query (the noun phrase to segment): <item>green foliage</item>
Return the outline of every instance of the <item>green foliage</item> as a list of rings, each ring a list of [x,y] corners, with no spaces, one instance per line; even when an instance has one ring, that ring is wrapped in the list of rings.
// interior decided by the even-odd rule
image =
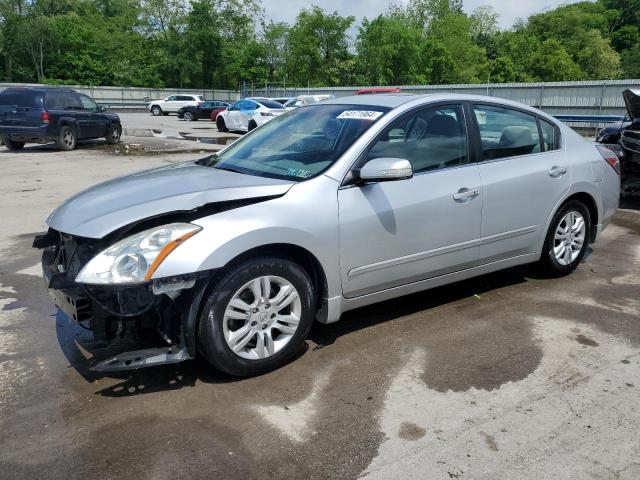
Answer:
[[[595,0],[568,4],[529,17],[508,30],[498,29],[498,14],[489,6],[481,6],[469,15],[462,10],[462,0],[410,0],[390,6],[387,12],[372,19],[364,19],[358,27],[356,38],[348,38],[356,19],[314,6],[300,11],[293,25],[265,20],[259,0],[0,0],[0,59],[6,81],[159,87],[238,88],[244,83],[258,85],[273,83],[302,86],[361,84],[382,85],[546,81],[640,77],[640,0]]]

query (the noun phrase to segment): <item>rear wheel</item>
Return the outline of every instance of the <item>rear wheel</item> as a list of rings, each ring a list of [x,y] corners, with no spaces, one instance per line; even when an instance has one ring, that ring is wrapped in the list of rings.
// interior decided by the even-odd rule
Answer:
[[[156,105],[154,105],[151,109],[151,111],[152,115],[157,116],[159,116],[163,114],[163,112],[160,106]]]
[[[6,147],[10,150],[15,151],[23,149],[25,142],[23,141],[14,141],[7,137],[3,137],[3,141]]]
[[[545,240],[542,256],[539,262],[539,266],[544,272],[553,276],[560,276],[568,274],[575,270],[584,257],[588,245],[591,228],[591,219],[588,209],[582,202],[575,200],[564,204],[556,213],[552,221]]]
[[[202,311],[198,331],[198,342],[200,350],[213,366],[226,373],[238,376],[256,375],[280,367],[292,359],[300,349],[312,325],[315,311],[314,297],[311,281],[305,270],[291,260],[281,257],[264,257],[247,260],[228,270],[211,291]]]
[[[110,144],[115,144],[119,143],[121,135],[121,128],[119,125],[113,124],[114,125],[110,125],[106,138],[106,142]]]
[[[219,117],[216,121],[216,125],[219,132],[223,132],[224,133],[228,132],[228,130],[224,121],[224,119],[220,118]]]
[[[59,149],[68,151],[75,149],[76,145],[76,135],[74,129],[68,126],[63,126],[60,131],[59,135],[56,142]]]

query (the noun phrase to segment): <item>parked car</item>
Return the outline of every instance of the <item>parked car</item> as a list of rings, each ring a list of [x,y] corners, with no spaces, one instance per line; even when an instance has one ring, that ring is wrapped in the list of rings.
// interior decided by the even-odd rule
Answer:
[[[370,88],[361,89],[355,92],[356,95],[373,94],[379,94],[400,93],[401,89],[397,87],[374,87]]]
[[[50,215],[48,233],[35,237],[34,246],[43,249],[44,278],[57,305],[73,319],[89,319],[96,338],[107,342],[123,331],[144,339],[145,328],[159,329],[164,347],[123,353],[95,366],[103,372],[192,359],[199,351],[214,367],[233,375],[254,375],[280,366],[297,355],[314,321],[335,322],[348,310],[513,266],[532,263],[555,277],[572,273],[617,210],[619,193],[619,165],[613,152],[587,141],[551,116],[525,105],[495,98],[438,93],[428,96],[384,95],[339,98],[300,108],[277,118],[214,155],[196,161],[165,166],[101,184],[75,195]]]
[[[622,193],[632,195],[640,193],[640,90],[627,89],[623,92],[623,96],[628,114],[625,120],[610,125],[600,131],[595,141],[605,145],[617,153],[620,159],[621,167]]]
[[[228,108],[231,103],[219,101],[206,101],[194,106],[186,106],[179,109],[177,113],[177,118],[189,121],[193,121],[201,119],[210,119],[213,111],[218,110],[218,112]]]
[[[216,120],[217,127],[220,132],[235,131],[248,132],[269,121],[287,111],[287,110],[282,104],[266,98],[252,97],[236,102],[223,111],[218,114]]]
[[[313,104],[318,102],[335,98],[334,94],[322,94],[318,95],[301,95],[293,98],[284,104],[286,108],[290,109]]]
[[[59,148],[65,150],[74,150],[79,140],[105,138],[108,143],[118,143],[122,132],[119,116],[106,110],[105,106],[99,106],[93,99],[86,95],[67,88],[43,87],[11,87],[0,92],[0,135],[5,146],[11,150],[21,150],[27,142],[44,143],[55,141]]]
[[[147,106],[147,108],[154,116],[167,115],[170,113],[177,113],[182,108],[188,106],[196,106],[205,101],[203,95],[179,94],[171,95],[162,100],[151,100]]]

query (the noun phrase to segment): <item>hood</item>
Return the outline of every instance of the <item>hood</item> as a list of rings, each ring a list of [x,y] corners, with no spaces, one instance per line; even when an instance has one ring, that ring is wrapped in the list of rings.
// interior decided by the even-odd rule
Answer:
[[[187,162],[136,173],[99,184],[73,196],[55,210],[47,220],[47,224],[54,229],[68,234],[91,238],[101,238],[119,228],[137,221],[167,213],[181,211],[189,211],[207,205],[223,202],[283,195],[290,189],[294,182],[242,174],[198,165],[193,162]]]
[[[636,119],[640,118],[640,89],[628,89],[623,92],[623,97],[630,117],[632,121]]]

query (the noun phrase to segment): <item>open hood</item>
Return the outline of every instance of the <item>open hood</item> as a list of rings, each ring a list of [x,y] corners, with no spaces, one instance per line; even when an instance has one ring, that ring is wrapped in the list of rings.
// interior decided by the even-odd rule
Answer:
[[[630,117],[632,121],[640,118],[640,89],[628,89],[623,92],[623,97]]]
[[[294,182],[242,174],[198,165],[193,162],[187,162],[136,173],[99,184],[73,196],[54,211],[47,220],[48,225],[54,229],[68,234],[91,238],[101,238],[121,227],[137,221],[171,212],[190,211],[203,206],[223,202],[284,195],[291,187]]]

